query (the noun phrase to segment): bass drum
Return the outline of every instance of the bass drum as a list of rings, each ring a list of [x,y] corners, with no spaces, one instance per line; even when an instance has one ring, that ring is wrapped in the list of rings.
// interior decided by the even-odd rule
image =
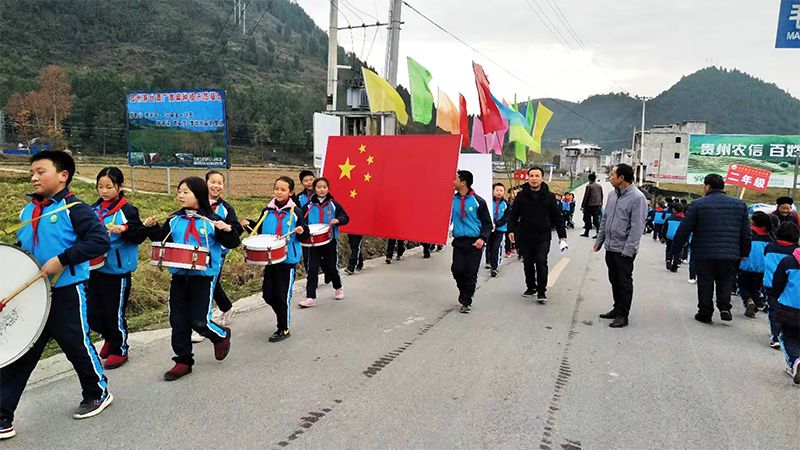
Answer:
[[[51,305],[51,301],[49,281],[40,279],[19,294],[12,300],[8,302],[0,313],[0,367],[5,367],[22,357],[34,344],[40,336],[47,322]],[[28,254],[17,247],[0,244],[0,298],[4,298],[9,295],[27,280],[31,279],[40,269],[39,264]]]

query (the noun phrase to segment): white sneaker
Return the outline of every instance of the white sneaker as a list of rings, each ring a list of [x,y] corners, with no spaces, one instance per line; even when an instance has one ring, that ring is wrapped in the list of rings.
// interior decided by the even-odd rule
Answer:
[[[230,327],[233,321],[233,319],[236,314],[235,310],[232,307],[231,309],[227,311],[222,313],[220,317],[220,323],[221,325],[226,327]]]
[[[192,331],[191,338],[191,342],[194,343],[198,343],[203,341],[204,339],[205,341],[205,337],[199,334],[195,331]]]
[[[335,294],[334,298],[337,300],[343,300],[344,298],[344,293],[343,288],[340,288],[335,290]]]
[[[690,284],[697,284],[697,280],[695,279],[689,279],[688,282]]]
[[[298,305],[302,308],[307,308],[316,306],[317,304],[316,300],[313,298],[307,298],[304,300],[299,302]]]

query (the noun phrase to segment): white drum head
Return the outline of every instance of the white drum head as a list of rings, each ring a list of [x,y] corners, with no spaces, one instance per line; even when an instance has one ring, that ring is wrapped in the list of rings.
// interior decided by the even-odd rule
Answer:
[[[325,233],[329,230],[330,226],[331,225],[323,224],[313,224],[309,225],[309,230],[311,235],[316,235]]]
[[[253,250],[262,250],[275,249],[283,247],[286,245],[286,241],[275,235],[265,234],[254,235],[244,238],[242,242],[243,247]]]
[[[49,282],[41,278],[10,301],[0,313],[0,367],[5,367],[20,358],[30,349],[41,334],[47,322],[51,304]],[[26,253],[18,248],[6,245],[0,244],[0,299],[4,298],[10,294],[40,271],[40,267],[34,259]]]

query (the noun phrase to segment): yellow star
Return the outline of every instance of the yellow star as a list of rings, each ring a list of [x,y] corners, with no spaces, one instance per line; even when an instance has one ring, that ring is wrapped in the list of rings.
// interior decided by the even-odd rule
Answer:
[[[359,152],[362,153],[364,153],[366,150],[366,145],[364,145],[362,144],[359,148]]]
[[[350,164],[349,157],[348,157],[343,165],[338,165],[341,171],[339,179],[346,177],[349,179],[353,179],[351,177],[351,172],[356,166]]]
[[[367,163],[369,164],[373,164],[374,162],[374,156],[369,156],[367,159]]]
[[[350,191],[350,197],[354,199],[355,197],[356,199],[357,193],[355,189],[354,189]]]
[[[369,182],[370,181],[372,177],[371,174],[368,173],[364,175],[364,180],[365,182]]]

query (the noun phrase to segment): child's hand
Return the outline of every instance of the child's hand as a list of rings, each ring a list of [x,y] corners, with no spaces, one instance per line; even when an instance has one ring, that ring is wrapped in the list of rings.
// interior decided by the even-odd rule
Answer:
[[[337,225],[341,222],[337,219],[335,218],[331,220],[330,224],[333,225]]]
[[[477,248],[478,249],[482,249],[484,245],[484,241],[482,239],[478,239],[474,242],[473,246]]]
[[[150,227],[157,226],[158,222],[156,221],[154,216],[151,216],[144,219],[143,224],[146,227]]]
[[[252,229],[251,223],[248,219],[244,219],[240,221],[240,223],[243,227],[248,229]]]
[[[228,224],[221,220],[216,220],[218,221],[212,221],[212,223],[216,229],[226,232],[230,232],[233,228]]]
[[[303,228],[300,226],[299,226],[295,228],[294,232],[298,235],[302,235],[304,232]]]
[[[128,229],[125,225],[112,225],[108,227],[108,231],[110,234],[114,234],[119,235],[123,233]]]
[[[40,273],[42,278],[46,278],[50,276],[61,272],[64,268],[57,256],[54,256],[47,261],[42,267]]]

